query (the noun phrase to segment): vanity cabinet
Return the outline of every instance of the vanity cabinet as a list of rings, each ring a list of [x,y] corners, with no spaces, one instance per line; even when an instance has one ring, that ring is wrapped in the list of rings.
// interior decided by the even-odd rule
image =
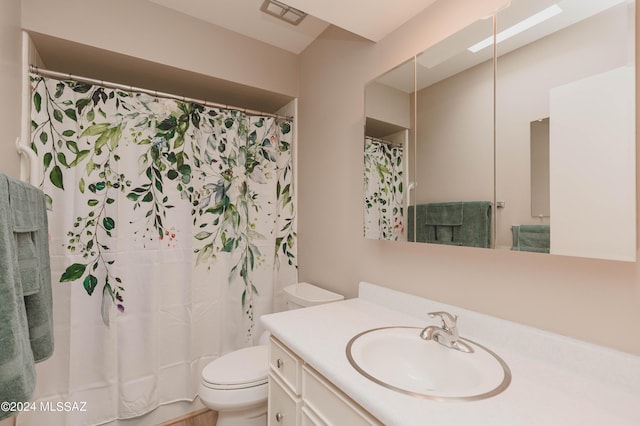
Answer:
[[[270,367],[269,380],[268,426],[290,425],[319,426],[342,424],[357,426],[383,425],[315,370],[281,342],[272,336],[269,346],[269,363]]]
[[[302,360],[285,346],[274,338],[272,337],[269,344],[269,380],[268,403],[268,426],[295,426],[300,424],[302,403],[301,392],[302,388],[301,381],[301,374]]]

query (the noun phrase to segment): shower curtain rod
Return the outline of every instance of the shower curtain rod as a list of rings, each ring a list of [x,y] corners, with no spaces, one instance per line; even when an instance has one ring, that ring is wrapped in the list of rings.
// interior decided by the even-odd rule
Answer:
[[[278,119],[292,120],[293,117],[275,114],[239,107],[186,97],[137,87],[79,76],[68,73],[64,73],[40,68],[34,65],[29,65],[29,70],[34,73],[47,77],[59,79],[69,79],[84,83],[95,85],[99,85],[110,88],[131,92],[138,92],[147,94],[156,97],[171,99],[198,104],[210,107],[238,110],[247,114],[257,116],[266,116]]]
[[[382,143],[393,146],[401,147],[404,145],[400,142],[401,143],[394,143],[394,142],[370,136],[365,136],[365,138],[372,139],[370,140],[380,142]]]

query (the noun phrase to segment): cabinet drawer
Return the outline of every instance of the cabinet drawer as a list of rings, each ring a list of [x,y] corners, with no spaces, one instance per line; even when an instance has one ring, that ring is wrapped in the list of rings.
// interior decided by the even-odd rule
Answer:
[[[343,393],[337,389],[316,372],[306,365],[303,368],[302,389],[303,403],[311,408],[313,412],[324,422],[329,425],[348,425],[352,426],[367,425],[382,425],[379,422]]]
[[[287,384],[296,395],[300,395],[301,389],[301,367],[302,363],[300,359],[275,338],[271,337],[269,348],[269,361],[271,370],[286,384]]]
[[[287,386],[280,381],[274,374],[269,374],[269,381],[268,408],[268,426],[295,426],[299,425],[299,414],[302,403],[299,397],[291,393]]]

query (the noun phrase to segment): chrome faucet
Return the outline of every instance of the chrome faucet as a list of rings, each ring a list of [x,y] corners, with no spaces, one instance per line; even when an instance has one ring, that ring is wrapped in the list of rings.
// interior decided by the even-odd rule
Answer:
[[[440,327],[432,325],[426,327],[420,332],[420,337],[425,340],[433,340],[446,347],[468,353],[473,353],[474,351],[472,347],[460,339],[457,328],[457,316],[441,311],[439,312],[432,312],[428,314],[431,318],[439,317],[442,322],[442,326]]]

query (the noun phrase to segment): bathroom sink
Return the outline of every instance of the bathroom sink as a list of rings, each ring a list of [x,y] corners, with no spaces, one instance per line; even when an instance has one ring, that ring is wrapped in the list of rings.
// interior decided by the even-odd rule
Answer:
[[[493,352],[479,344],[464,338],[460,338],[473,349],[472,354],[446,347],[433,340],[427,341],[420,338],[421,327],[386,327],[368,330],[358,334],[349,341],[346,351],[349,362],[358,372],[374,382],[390,389],[417,397],[438,400],[477,400],[497,395],[509,386],[511,379],[511,373],[505,362]]]

